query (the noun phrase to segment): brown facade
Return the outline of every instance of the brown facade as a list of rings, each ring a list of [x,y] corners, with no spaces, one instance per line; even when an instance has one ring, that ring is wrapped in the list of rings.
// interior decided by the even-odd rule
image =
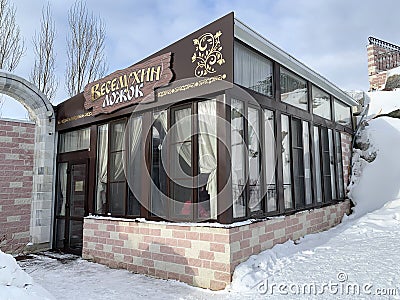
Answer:
[[[83,250],[84,257],[114,266],[119,266],[155,276],[178,279],[199,286],[216,289],[223,288],[230,280],[234,267],[249,256],[281,242],[331,227],[339,222],[350,206],[346,198],[351,140],[353,130],[351,107],[355,102],[342,92],[313,73],[298,63],[293,68],[278,56],[267,55],[252,44],[256,34],[243,38],[231,13],[135,64],[88,85],[85,92],[57,105],[57,128],[59,139],[57,162],[58,171],[54,247],[79,253]],[[272,216],[285,216],[285,222],[278,225],[267,219]],[[234,223],[250,219],[261,221],[244,227]],[[204,225],[180,227],[179,222],[198,222]],[[153,223],[136,223],[137,218],[145,219]],[[178,225],[167,225],[156,221],[169,221]],[[153,83],[154,93],[147,87]],[[198,252],[202,244],[207,250]],[[257,235],[258,229],[266,234]],[[219,224],[215,228],[208,223]]]

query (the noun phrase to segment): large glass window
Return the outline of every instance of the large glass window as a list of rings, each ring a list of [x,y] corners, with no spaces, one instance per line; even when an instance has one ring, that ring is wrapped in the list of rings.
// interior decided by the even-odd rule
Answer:
[[[233,212],[233,218],[245,217],[246,213],[246,200],[245,187],[246,181],[245,168],[245,159],[246,149],[244,132],[244,103],[238,100],[232,99],[231,102],[231,159],[232,181]]]
[[[168,173],[170,177],[170,196],[173,200],[170,206],[170,216],[180,219],[217,219],[217,180],[216,176],[217,166],[217,158],[216,99],[187,104],[189,105],[179,106],[171,109],[171,126],[169,134],[169,159],[170,165]],[[193,114],[197,109],[197,115]]]
[[[208,101],[203,101],[198,103],[198,163],[199,172],[197,185],[198,187],[198,210],[197,214],[200,219],[210,218],[215,219],[217,218],[217,130],[216,107],[216,100],[210,100]]]
[[[107,209],[106,207],[107,197],[108,168],[108,124],[103,124],[105,125],[98,126],[97,143],[97,155],[96,190],[95,213],[97,214],[105,214]]]
[[[263,151],[265,162],[265,166],[266,198],[267,211],[270,212],[277,210],[276,183],[275,172],[276,171],[275,140],[275,129],[274,121],[275,123],[274,113],[269,110],[264,110],[264,151]]]
[[[59,153],[63,153],[81,150],[84,150],[89,149],[90,145],[90,128],[84,128],[82,129],[68,132],[60,134],[59,139]]]
[[[314,141],[313,139],[314,145],[314,155],[315,175],[315,179],[316,187],[315,185],[316,191],[316,199],[317,203],[319,203],[323,201],[322,192],[322,184],[321,163],[321,152],[319,129],[317,126],[314,126]]]
[[[248,150],[249,172],[249,208],[251,212],[259,211],[262,209],[261,202],[260,179],[261,168],[260,159],[260,133],[259,110],[258,110],[249,106],[248,111]]]
[[[121,121],[114,122],[110,124],[110,145],[109,154],[110,162],[109,187],[109,201],[110,205],[109,207],[111,215],[125,215],[126,182],[123,165],[123,152],[124,140],[125,120]]]
[[[138,199],[141,195],[142,191],[142,169],[144,165],[144,159],[142,143],[141,144],[142,136],[142,116],[136,116],[130,118],[126,126],[125,133],[125,137],[126,149],[124,162],[125,170],[125,176],[128,183],[127,215],[136,216],[140,215],[140,205]]]
[[[332,193],[331,166],[330,155],[329,142],[328,129],[326,128],[321,128],[320,131],[321,150],[322,166],[323,186],[324,202],[330,202],[332,199]]]
[[[338,186],[338,196],[341,200],[345,197],[344,190],[343,168],[342,157],[341,140],[341,136],[340,132],[335,132],[336,155],[337,174]]]
[[[164,143],[163,145],[167,130],[167,111],[162,111],[160,112],[153,113],[152,138],[152,156],[151,175],[153,183],[152,185],[151,200],[151,210],[152,214],[156,215],[161,217],[166,215],[167,207],[165,199],[165,195],[167,195],[167,180],[165,168],[166,167],[162,160],[163,157],[166,158],[166,149]]]
[[[335,121],[336,122],[344,126],[351,126],[351,107],[347,106],[341,102],[336,99],[335,99],[334,103]]]
[[[68,163],[59,163],[58,166],[58,179],[57,184],[58,182],[57,193],[57,204],[56,215],[59,216],[65,216],[66,201],[67,193],[67,173]]]
[[[139,145],[141,138],[141,127],[142,121],[140,116],[131,120],[126,126],[126,119],[119,120],[98,126],[97,143],[97,160],[96,181],[94,210],[96,214],[109,214],[117,216],[131,215],[138,216],[140,212],[140,206],[137,198],[140,194],[141,180],[141,171],[142,165],[141,148]],[[129,149],[126,153],[124,149]],[[130,182],[128,187],[127,180]],[[134,192],[130,189],[134,189]]]
[[[310,144],[310,134],[309,123],[305,121],[303,121],[303,139],[304,161],[304,168],[305,190],[305,204],[308,205],[312,204],[312,178],[311,165]]]
[[[283,183],[284,201],[284,205],[285,209],[293,208],[292,197],[292,188],[291,171],[290,136],[289,117],[286,115],[281,115],[281,129],[282,141],[281,139],[282,147],[282,154],[283,176]]]
[[[281,101],[297,107],[308,111],[308,103],[307,82],[303,79],[291,72],[281,67],[280,79],[281,97]]]
[[[169,173],[171,181],[171,197],[173,200],[170,209],[170,215],[174,217],[191,219],[193,215],[193,199],[192,188],[194,187],[193,178],[192,138],[192,111],[191,106],[175,108],[171,112],[172,118],[170,140],[169,144],[170,152],[170,171]]]
[[[238,42],[235,42],[234,47],[234,81],[238,84],[268,96],[272,96],[273,94],[272,84],[273,80],[273,71],[272,62],[259,54]]]
[[[326,119],[331,119],[331,105],[330,98],[329,94],[314,86],[312,86],[312,105],[313,113]]]
[[[304,206],[305,194],[304,168],[304,162],[303,139],[302,121],[293,117],[292,122],[292,142],[293,164],[294,196],[297,209]]]
[[[332,130],[328,128],[329,147],[330,167],[331,183],[332,199],[336,199],[336,186],[335,167],[335,157],[334,144]]]

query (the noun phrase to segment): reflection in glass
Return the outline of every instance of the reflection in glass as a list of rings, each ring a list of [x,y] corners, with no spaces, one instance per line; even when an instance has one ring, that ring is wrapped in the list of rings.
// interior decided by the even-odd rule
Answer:
[[[281,101],[292,105],[305,110],[308,110],[308,106],[307,85],[306,81],[301,78],[293,73],[281,67],[280,81],[281,95]]]
[[[312,103],[313,113],[322,117],[326,119],[331,119],[331,107],[330,98],[329,94],[314,86],[312,86]]]
[[[303,137],[302,124],[301,120],[292,117],[292,143],[293,165],[292,164],[293,172],[293,180],[294,196],[296,205],[296,209],[304,206],[305,195],[304,164],[303,141]]]
[[[125,168],[124,175],[129,184],[128,187],[128,192],[127,215],[136,216],[140,215],[140,205],[138,199],[141,195],[142,187],[142,168],[144,161],[143,157],[141,140],[142,136],[142,116],[132,116],[127,124],[126,131],[125,142],[129,144],[124,148],[130,150],[125,152]]]
[[[338,189],[338,195],[339,199],[343,199],[344,197],[344,188],[343,169],[342,157],[341,144],[341,136],[340,132],[335,132],[336,154],[337,171]]]
[[[336,99],[335,99],[334,103],[335,121],[336,122],[344,126],[351,126],[351,108],[348,106],[347,106],[341,102]]]
[[[317,202],[321,202],[323,201],[322,196],[322,179],[321,170],[320,149],[319,128],[315,126],[314,127],[314,156],[315,170],[316,190]]]
[[[105,125],[98,126],[97,145],[97,160],[96,183],[96,191],[95,198],[96,196],[95,207],[95,214],[104,214],[106,211],[107,186],[108,178],[107,172],[108,158],[108,124],[103,124]]]
[[[322,161],[322,166],[323,184],[324,202],[330,202],[332,199],[331,173],[331,166],[330,159],[329,144],[328,129],[326,128],[321,127],[320,131],[321,135],[320,137],[321,139]]]
[[[71,166],[71,178],[70,201],[70,216],[76,216],[83,217],[85,214],[85,210],[84,208],[86,200],[86,164],[77,164]]]
[[[55,248],[58,249],[63,249],[65,246],[65,220],[64,218],[62,219],[56,219],[56,235]]]
[[[193,215],[193,209],[192,205],[193,201],[192,192],[193,183],[192,174],[192,147],[191,140],[192,130],[191,107],[173,110],[173,123],[171,127],[170,136],[171,140],[169,141],[170,147],[170,151],[169,151],[171,167],[170,166],[171,186],[171,193],[170,195],[173,200],[170,209],[171,216],[183,218],[191,219]]]
[[[310,136],[309,123],[305,121],[303,121],[303,138],[304,160],[304,167],[305,189],[305,204],[307,205],[312,204],[312,187],[311,166],[311,162],[310,147],[309,142],[310,144]]]
[[[248,149],[249,171],[249,193],[250,197],[249,202],[249,208],[251,212],[259,211],[262,209],[261,204],[260,177],[261,170],[260,169],[260,134],[259,130],[260,126],[259,117],[259,110],[249,107],[248,110]]]
[[[120,121],[110,123],[110,149],[109,153],[110,165],[109,184],[108,182],[109,192],[109,199],[108,197],[110,213],[113,215],[125,215],[126,211],[125,205],[126,193],[127,189],[125,176],[124,172],[123,161],[123,149],[125,138],[125,120],[118,120]]]
[[[110,190],[109,195],[110,209],[110,213],[113,215],[120,215],[118,216],[124,215],[125,211],[125,201],[126,183],[124,182],[114,182],[109,185]]]
[[[167,194],[167,181],[165,169],[162,159],[166,155],[164,146],[163,142],[166,135],[167,125],[167,111],[162,111],[153,114],[152,137],[152,169],[151,174],[153,182],[152,188],[151,199],[151,210],[152,214],[159,216],[165,216],[166,212],[166,204],[163,197]]]
[[[198,137],[199,159],[198,158],[200,172],[198,180],[198,214],[199,218],[208,218],[217,219],[217,130],[216,107],[216,100],[209,100],[207,101],[198,102]]]
[[[234,218],[244,217],[246,214],[246,208],[245,185],[246,181],[245,170],[245,161],[246,149],[244,137],[244,103],[238,100],[232,99],[231,102],[231,157],[232,179],[233,212]]]
[[[57,216],[65,216],[66,199],[67,195],[67,173],[68,163],[59,163],[58,166],[58,178],[57,199],[57,208],[56,212]]]
[[[292,193],[291,188],[292,190],[291,173],[291,166],[290,143],[289,119],[287,115],[282,115],[281,118],[282,142],[281,140],[282,146],[282,154],[283,174],[283,178],[284,200],[284,205],[285,209],[293,208],[292,197]]]
[[[78,250],[82,249],[83,239],[83,222],[81,221],[77,221],[71,220],[69,224],[69,248]]]
[[[332,130],[330,129],[328,129],[329,147],[329,152],[330,166],[331,186],[332,195],[332,199],[336,199],[336,186],[335,167],[335,154],[334,150],[333,137]]]
[[[276,186],[275,181],[275,169],[276,165],[275,148],[275,142],[274,123],[275,121],[273,112],[269,110],[264,110],[264,135],[265,133],[264,145],[265,167],[266,194],[267,208],[268,213],[277,210]]]

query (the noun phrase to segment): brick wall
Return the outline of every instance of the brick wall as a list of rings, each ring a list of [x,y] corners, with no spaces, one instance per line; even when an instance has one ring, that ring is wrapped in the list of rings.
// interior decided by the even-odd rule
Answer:
[[[22,248],[29,242],[30,221],[31,213],[32,181],[34,149],[35,125],[31,122],[17,121],[13,121],[0,119],[0,240],[4,240],[0,244],[2,250],[12,252]]]
[[[241,226],[223,227],[214,227],[198,224],[194,226],[183,226],[179,224],[160,222],[140,222],[133,220],[123,220],[115,218],[105,218],[87,217],[84,221],[84,233],[83,258],[92,260],[116,268],[122,268],[135,272],[167,279],[176,279],[195,286],[217,290],[225,288],[230,282],[235,267],[253,254],[257,254],[289,239],[295,240],[309,233],[325,230],[339,223],[345,213],[349,213],[349,200],[338,204],[318,209],[300,212],[290,216],[275,218]]]
[[[383,71],[374,75],[370,75],[369,78],[370,86],[370,90],[382,90],[385,86],[387,74],[387,71]]]
[[[343,173],[345,189],[345,191],[349,183],[349,176],[351,161],[351,154],[352,148],[351,150],[352,144],[352,137],[350,134],[342,132],[341,135],[342,153],[343,169]]]

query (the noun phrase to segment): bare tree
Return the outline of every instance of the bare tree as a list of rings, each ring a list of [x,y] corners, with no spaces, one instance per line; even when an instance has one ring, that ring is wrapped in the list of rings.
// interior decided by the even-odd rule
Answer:
[[[55,23],[52,17],[50,6],[49,2],[46,7],[43,7],[42,12],[41,24],[39,33],[35,33],[33,41],[35,60],[34,65],[31,71],[30,78],[31,81],[36,84],[40,91],[44,93],[50,101],[54,99],[58,84],[55,74],[55,59],[54,44],[56,31],[55,28]]]
[[[20,34],[20,30],[18,25],[16,24],[15,19],[16,9],[14,5],[10,5],[7,0],[0,0],[0,68],[9,71],[13,71],[17,66],[20,60],[24,53],[25,49],[24,42]],[[2,115],[2,110],[5,100],[5,96],[2,94],[0,94],[0,118]]]
[[[14,5],[10,5],[7,0],[0,0],[0,69],[4,69],[8,71],[13,71],[16,67],[25,51],[25,47],[24,42],[20,34],[20,30],[18,26],[15,21],[15,17],[16,9]]]
[[[88,12],[85,2],[81,0],[77,0],[68,13],[68,22],[70,29],[70,34],[67,38],[67,66],[65,76],[66,89],[69,95],[73,96],[83,91],[86,84],[100,78],[105,74],[107,67],[105,60],[104,45],[106,35],[104,22],[99,18]]]

